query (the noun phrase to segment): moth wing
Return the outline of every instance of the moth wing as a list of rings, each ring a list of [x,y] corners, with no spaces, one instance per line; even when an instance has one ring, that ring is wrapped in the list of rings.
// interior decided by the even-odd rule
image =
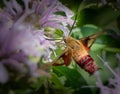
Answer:
[[[93,34],[84,38],[82,38],[78,41],[83,42],[81,43],[85,46],[86,50],[88,50],[89,51],[91,47],[97,38],[98,37],[106,31],[102,31],[100,32],[99,32],[95,34]]]
[[[71,59],[72,59],[72,53],[71,50],[67,48],[65,50],[57,59],[52,62],[53,64],[52,64],[53,66],[65,65],[68,66],[71,63]],[[59,63],[59,62],[62,62],[62,63]],[[61,59],[62,59],[62,60]],[[61,60],[61,61],[60,61]]]

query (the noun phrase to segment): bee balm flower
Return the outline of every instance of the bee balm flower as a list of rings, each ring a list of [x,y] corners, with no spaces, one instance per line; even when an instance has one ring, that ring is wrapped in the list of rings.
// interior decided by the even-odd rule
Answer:
[[[54,41],[50,41],[45,38],[45,29],[49,27],[62,30],[66,36],[69,32],[68,25],[72,26],[73,20],[70,18],[74,15],[73,14],[69,9],[56,0],[44,0],[40,1],[34,0],[22,0],[24,4],[23,6],[19,4],[16,0],[12,0],[8,1],[9,0],[3,0],[5,5],[5,7],[0,9],[0,82],[3,83],[7,82],[9,78],[9,72],[7,68],[4,66],[7,66],[13,70],[19,71],[20,73],[24,74],[28,73],[32,76],[39,76],[36,72],[36,71],[38,67],[36,63],[36,61],[30,59],[30,57],[35,58],[39,58],[50,59],[51,49],[55,49],[55,43]],[[57,14],[57,12],[64,12],[65,14],[64,16],[60,14]]]

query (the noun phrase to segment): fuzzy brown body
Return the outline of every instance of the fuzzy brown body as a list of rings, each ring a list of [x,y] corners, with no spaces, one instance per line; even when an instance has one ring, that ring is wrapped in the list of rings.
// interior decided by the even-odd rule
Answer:
[[[71,37],[66,37],[65,40],[66,46],[67,44],[67,49],[71,50],[72,56],[75,62],[82,68],[90,74],[93,74],[98,68],[94,61],[90,55],[88,53],[89,48],[85,47],[82,43],[83,42],[79,42],[81,41],[75,39]]]
[[[66,47],[64,51],[57,59],[52,62],[52,65],[56,66],[60,65],[64,65],[68,66],[71,62],[72,57],[74,60],[79,66],[90,74],[93,74],[97,69],[98,71],[98,68],[96,64],[93,59],[88,53],[89,52],[91,47],[95,41],[97,37],[98,37],[103,33],[105,32],[103,31],[101,32],[99,32],[95,34],[91,35],[87,37],[85,37],[79,40],[73,38],[68,36],[69,37],[65,37],[63,38],[66,45]],[[59,64],[58,62],[61,58],[63,59],[63,63]]]

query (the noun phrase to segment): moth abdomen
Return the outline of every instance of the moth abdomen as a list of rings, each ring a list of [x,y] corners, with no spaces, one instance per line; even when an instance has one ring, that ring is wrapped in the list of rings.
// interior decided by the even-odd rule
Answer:
[[[90,55],[86,55],[81,58],[79,59],[81,60],[76,61],[77,64],[86,71],[90,74],[93,74],[96,70],[97,72],[98,68],[93,59]]]

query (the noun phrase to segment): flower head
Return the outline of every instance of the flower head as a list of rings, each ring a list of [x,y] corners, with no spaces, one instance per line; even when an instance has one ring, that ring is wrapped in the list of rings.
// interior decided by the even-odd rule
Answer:
[[[36,71],[38,67],[35,61],[30,59],[30,57],[35,58],[39,58],[50,59],[51,49],[55,49],[55,43],[54,41],[50,41],[45,38],[45,30],[47,27],[51,27],[57,29],[59,29],[63,31],[64,35],[67,35],[69,32],[68,25],[72,26],[73,21],[71,18],[73,15],[73,13],[66,7],[59,2],[60,1],[54,0],[44,0],[40,1],[36,0],[23,0],[24,6],[24,7],[21,5],[15,0],[9,0],[11,1],[4,0],[5,7],[4,8],[0,10],[0,63],[1,70],[0,73],[0,82],[3,83],[7,82],[9,73],[4,65],[8,65],[7,66],[24,74],[28,73],[28,70],[31,76],[39,76],[36,72]],[[63,12],[66,15],[62,15],[59,13],[57,15],[57,12]]]

